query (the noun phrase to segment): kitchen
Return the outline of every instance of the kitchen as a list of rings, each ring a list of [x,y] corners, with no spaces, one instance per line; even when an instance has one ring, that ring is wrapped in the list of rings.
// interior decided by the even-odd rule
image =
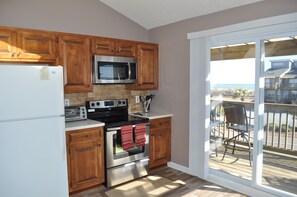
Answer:
[[[174,114],[172,118],[172,151],[171,160],[175,166],[179,167],[187,172],[189,164],[188,153],[189,152],[188,141],[189,136],[188,132],[181,132],[189,130],[188,121],[188,98],[189,92],[188,85],[188,68],[185,68],[188,64],[188,43],[185,38],[186,33],[175,31],[179,28],[177,26],[174,31],[170,31],[170,26],[164,28],[168,36],[163,35],[156,30],[149,31],[124,17],[107,6],[98,1],[90,1],[88,5],[77,1],[53,1],[44,3],[32,1],[23,1],[21,2],[13,1],[1,3],[1,12],[0,22],[1,26],[7,26],[49,31],[88,35],[142,42],[150,41],[159,44],[159,90],[143,90],[127,90],[125,85],[95,85],[92,92],[70,93],[65,93],[65,98],[69,99],[70,105],[77,105],[82,104],[87,100],[98,100],[128,98],[130,112],[142,111],[142,104],[136,104],[135,100],[135,96],[149,93],[155,94],[155,97],[152,102],[152,111],[155,109],[164,109],[167,113]],[[274,7],[276,13],[281,14],[294,11],[293,3],[289,4],[281,9],[275,1],[273,5],[262,3],[259,9],[257,6],[251,7],[259,10],[264,7]],[[222,16],[222,21],[219,20],[216,24],[210,24],[206,28],[213,25],[226,25],[233,22],[225,22]],[[242,17],[237,19],[244,21],[252,18],[252,16],[246,18]],[[186,28],[185,32],[193,31],[193,27]],[[203,30],[203,22],[195,22],[197,26],[201,25]],[[264,13],[257,16],[260,18],[269,15]],[[236,14],[237,10],[231,10],[229,14]],[[209,19],[219,18],[215,14]],[[227,18],[228,13],[220,13]]]
[[[28,90],[23,93],[29,96],[19,101],[16,111],[7,117],[8,109],[1,107],[4,111],[2,119],[3,125],[1,126],[4,131],[9,133],[11,137],[16,134],[13,125],[22,120],[41,119],[55,115],[62,116],[63,112],[59,111],[48,114],[27,110],[28,107],[47,110],[43,103],[51,103],[51,95],[59,100],[48,107],[55,109],[54,105],[63,106],[63,88],[60,89],[60,93],[50,91],[54,86],[60,87],[64,84],[65,104],[70,105],[69,112],[65,110],[67,151],[68,181],[70,194],[87,188],[105,183],[109,187],[117,185],[149,174],[149,169],[166,164],[170,159],[170,143],[171,113],[158,113],[153,116],[149,113],[142,117],[133,116],[133,121],[128,113],[148,111],[149,106],[144,104],[151,101],[153,95],[148,95],[148,89],[158,89],[158,46],[155,44],[83,35],[18,28],[6,27],[1,27],[0,32],[3,37],[4,44],[8,52],[3,53],[2,60],[9,63],[1,63],[1,78],[14,85],[12,76],[23,72],[28,74],[18,77],[21,83],[9,90]],[[133,154],[137,149],[125,148],[119,153],[113,155],[126,153],[131,155],[129,160],[122,158],[122,163],[119,158],[114,160],[115,164],[109,165],[109,157],[112,153],[107,152],[109,145],[108,135],[111,121],[115,122],[119,136],[117,142],[121,147],[121,137],[123,140],[123,125],[130,125],[136,128],[131,130],[131,139],[142,151],[138,154]],[[152,119],[168,121],[165,135],[154,135],[150,130],[149,121],[153,128],[154,123]],[[137,123],[146,123],[145,145],[139,145],[136,139]],[[95,93],[93,97],[86,96],[84,100],[77,100],[72,94],[86,94],[85,92]],[[8,91],[2,103],[7,106],[14,94]],[[112,178],[118,171],[119,165],[123,165],[121,170],[122,178]],[[60,76],[60,86],[54,83],[52,76]],[[140,70],[151,70],[154,75],[147,76]],[[10,190],[3,190],[3,195],[13,195],[18,196],[18,194],[12,194]],[[43,84],[45,81],[49,84],[36,88],[29,84]],[[12,149],[12,146],[3,142],[2,149]],[[17,160],[7,159],[7,167],[11,163],[17,163]],[[16,49],[11,51],[9,47],[14,45],[21,43]],[[23,169],[25,178],[30,172],[27,168]],[[139,174],[130,176],[133,171],[144,171]],[[102,92],[92,88],[97,86],[103,88]],[[36,187],[37,181],[26,186]],[[23,111],[30,111],[22,116],[17,116]],[[139,161],[135,168],[127,167]],[[108,98],[104,99],[97,95],[104,94]],[[27,100],[32,100],[33,104],[26,105]],[[3,173],[11,174],[13,170],[7,170]],[[124,174],[123,170],[128,168],[132,169]],[[50,98],[43,98],[46,91]],[[21,62],[32,62],[29,64],[17,64]],[[130,92],[130,87],[134,91],[135,97]],[[37,93],[30,93],[30,89],[34,89]],[[28,152],[17,153],[25,156]],[[32,161],[35,154],[30,153]],[[92,42],[94,48],[88,48]],[[153,59],[147,59],[146,53]],[[49,63],[50,69],[43,63]],[[146,156],[137,156],[143,152]],[[53,188],[53,183],[49,181],[49,185]],[[44,192],[48,192],[43,183]],[[97,121],[86,120],[88,117]],[[154,161],[154,154],[159,156]],[[138,52],[136,65],[136,48]],[[12,122],[8,126],[3,123]],[[156,126],[157,134],[160,126]],[[35,80],[30,83],[30,78]],[[89,165],[94,161],[95,165]],[[32,193],[33,197],[38,193]],[[113,56],[102,56],[107,54]],[[151,154],[149,160],[149,149]],[[18,170],[17,174],[22,175]],[[27,83],[22,83],[23,79]],[[30,95],[35,95],[31,99]],[[103,118],[93,118],[99,116]],[[21,185],[26,185],[23,181]],[[27,126],[22,127],[26,130]],[[105,47],[106,43],[110,44]],[[132,107],[128,107],[131,103]]]

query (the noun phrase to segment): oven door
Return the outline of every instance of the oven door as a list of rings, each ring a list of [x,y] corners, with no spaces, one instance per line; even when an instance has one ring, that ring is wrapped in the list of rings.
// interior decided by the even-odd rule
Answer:
[[[123,150],[122,146],[121,137],[121,127],[111,128],[106,129],[106,168],[110,168],[116,166],[143,159],[148,157],[149,155],[149,122],[146,127],[146,141],[144,146],[137,147],[135,141],[135,137],[134,132],[135,126],[133,126],[133,134],[134,148],[129,149],[127,150]]]

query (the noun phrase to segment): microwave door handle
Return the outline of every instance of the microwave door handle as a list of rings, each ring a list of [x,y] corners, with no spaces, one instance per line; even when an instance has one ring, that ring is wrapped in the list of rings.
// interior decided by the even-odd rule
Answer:
[[[131,65],[132,64],[128,63],[128,78],[131,79]]]

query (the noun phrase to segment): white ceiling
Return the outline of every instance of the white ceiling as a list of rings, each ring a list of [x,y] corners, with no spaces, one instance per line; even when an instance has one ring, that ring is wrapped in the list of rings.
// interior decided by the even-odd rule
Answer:
[[[179,21],[190,18],[208,14],[244,5],[250,4],[256,2],[263,1],[261,0],[99,0],[125,16],[147,29],[150,29]]]

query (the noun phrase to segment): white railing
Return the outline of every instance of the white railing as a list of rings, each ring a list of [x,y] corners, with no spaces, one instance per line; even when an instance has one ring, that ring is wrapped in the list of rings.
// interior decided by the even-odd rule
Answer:
[[[270,103],[265,103],[264,126],[264,148],[272,148],[282,150],[297,151],[297,138],[296,134],[297,130],[297,120],[296,122],[297,114],[297,105],[286,104]],[[254,122],[254,103],[252,102],[222,101],[225,103],[239,103],[245,105],[247,112],[247,114],[250,118],[251,116],[250,123],[252,126]],[[230,138],[237,134],[233,130],[229,129],[222,125],[220,129],[216,129],[222,131],[216,134],[217,136],[225,138],[225,139]],[[254,131],[251,131],[250,135],[253,140],[253,135]]]

